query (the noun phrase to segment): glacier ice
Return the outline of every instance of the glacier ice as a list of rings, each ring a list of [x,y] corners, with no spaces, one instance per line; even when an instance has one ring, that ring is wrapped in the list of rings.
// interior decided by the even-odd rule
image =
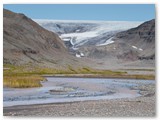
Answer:
[[[38,24],[47,29],[56,33],[60,36],[62,40],[66,41],[70,41],[70,43],[74,46],[71,48],[76,49],[80,46],[85,45],[90,45],[90,44],[98,46],[105,45],[107,45],[112,43],[115,42],[110,40],[110,39],[115,33],[126,30],[131,28],[136,27],[142,23],[144,22],[142,21],[138,22],[132,21],[90,21],[64,20],[48,20],[38,19],[34,19]],[[131,46],[134,48],[136,47]]]

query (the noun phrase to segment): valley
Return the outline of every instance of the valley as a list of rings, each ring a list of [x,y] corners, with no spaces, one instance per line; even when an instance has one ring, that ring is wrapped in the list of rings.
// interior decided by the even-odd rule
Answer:
[[[155,51],[155,19],[144,21],[100,21],[66,20],[56,20],[34,19],[30,18],[22,13],[16,13],[4,8],[3,13],[3,85],[3,94],[4,116],[77,116],[148,116],[155,116],[155,95],[156,83],[155,79],[156,65],[155,60],[156,56]]]

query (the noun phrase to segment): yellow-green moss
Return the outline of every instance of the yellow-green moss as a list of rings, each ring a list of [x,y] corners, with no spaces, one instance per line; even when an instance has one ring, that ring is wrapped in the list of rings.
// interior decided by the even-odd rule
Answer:
[[[15,88],[21,88],[36,87],[41,87],[42,85],[41,86],[40,81],[41,81],[45,78],[38,76],[24,76],[26,75],[22,76],[15,76],[11,75],[13,76],[4,76],[4,81],[3,82],[4,86]]]
[[[17,66],[6,64],[4,66],[5,69],[3,70],[4,82],[4,86],[20,88],[35,87],[39,87],[41,86],[40,81],[44,80],[44,78],[40,76],[47,74],[48,75],[62,74],[68,76],[74,76],[74,73],[77,77],[80,73],[82,78],[84,73],[84,77],[105,77],[120,78],[124,78],[143,79],[155,79],[155,76],[153,75],[128,75],[127,72],[119,71],[105,70],[93,69],[88,67],[76,68],[76,69],[69,65],[64,69],[47,68],[28,66],[30,65],[19,66]]]

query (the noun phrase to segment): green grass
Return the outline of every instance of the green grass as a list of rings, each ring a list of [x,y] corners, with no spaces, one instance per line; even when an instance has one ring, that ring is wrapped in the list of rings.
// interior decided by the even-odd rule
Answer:
[[[40,87],[42,86],[40,82],[41,81],[45,79],[45,78],[42,77],[42,75],[51,75],[62,74],[66,76],[72,76],[76,75],[76,76],[81,74],[81,77],[97,77],[116,78],[124,78],[143,79],[155,79],[155,76],[153,75],[128,75],[127,72],[119,71],[106,70],[102,70],[94,69],[87,67],[78,68],[76,69],[69,65],[64,69],[45,68],[38,67],[34,67],[29,65],[17,66],[6,64],[5,63],[4,68],[8,68],[6,69],[3,70],[4,83],[3,81],[4,86],[16,88],[21,88],[36,87]]]
[[[122,70],[135,71],[156,71],[153,69],[120,69]]]
[[[40,87],[42,86],[40,82],[41,81],[45,80],[45,78],[44,78],[39,75],[34,73],[35,71],[35,69],[34,71],[32,67],[32,70],[27,68],[26,66],[15,66],[6,64],[5,63],[4,68],[8,68],[6,69],[4,69],[3,72],[3,85],[8,87],[17,88],[23,88],[36,87]]]
[[[126,75],[127,78],[138,79],[152,80],[156,79],[155,78],[155,76],[153,75]]]
[[[4,81],[3,82],[4,86],[15,88],[22,88],[37,87],[41,87],[42,85],[41,86],[40,81],[41,81],[45,78],[38,76],[16,76],[12,75],[14,76],[4,76]]]

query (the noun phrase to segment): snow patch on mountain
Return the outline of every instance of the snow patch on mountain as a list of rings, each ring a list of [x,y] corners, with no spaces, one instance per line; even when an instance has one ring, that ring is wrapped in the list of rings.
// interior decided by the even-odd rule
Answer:
[[[141,51],[143,51],[143,49],[141,48],[135,47],[137,46],[132,46],[132,48],[137,49]]]
[[[137,47],[136,46],[132,46],[132,48],[137,49]]]

